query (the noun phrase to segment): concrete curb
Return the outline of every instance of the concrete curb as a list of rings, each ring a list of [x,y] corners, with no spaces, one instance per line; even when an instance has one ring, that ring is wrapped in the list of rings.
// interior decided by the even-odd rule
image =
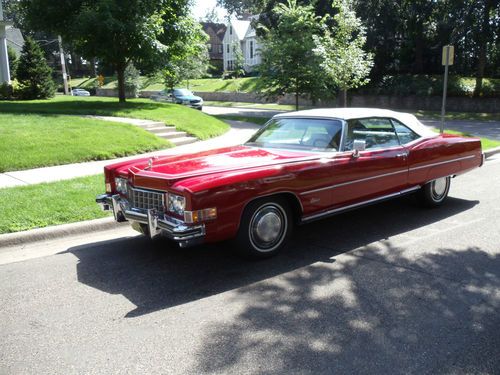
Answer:
[[[498,153],[500,153],[500,147],[498,147],[484,151],[485,157],[486,158],[487,158]]]
[[[70,236],[107,230],[120,227],[129,223],[117,223],[112,217],[59,225],[19,232],[0,235],[0,247],[7,247],[47,240]]]

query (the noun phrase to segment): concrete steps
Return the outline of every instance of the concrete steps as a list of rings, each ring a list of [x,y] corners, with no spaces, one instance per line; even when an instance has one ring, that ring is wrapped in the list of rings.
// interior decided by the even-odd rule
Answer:
[[[196,142],[198,139],[193,137],[189,137],[183,137],[168,139],[171,143],[175,144],[175,146],[179,146],[188,144]]]
[[[143,128],[148,131],[156,134],[160,134],[170,132],[176,132],[176,128],[172,126],[168,126],[162,125],[163,126],[159,126],[148,128]]]
[[[193,143],[199,140],[198,139],[190,136],[185,132],[177,131],[174,126],[166,126],[165,122],[146,120],[118,117],[104,116],[83,116],[89,118],[93,118],[106,121],[125,123],[137,126],[157,136],[167,140],[177,146]]]
[[[177,146],[193,143],[197,141],[198,139],[194,137],[190,137],[186,132],[177,131],[175,127],[171,126],[167,126],[161,122],[157,122],[153,123],[143,124],[137,125],[147,131],[152,133],[159,137],[167,140]]]

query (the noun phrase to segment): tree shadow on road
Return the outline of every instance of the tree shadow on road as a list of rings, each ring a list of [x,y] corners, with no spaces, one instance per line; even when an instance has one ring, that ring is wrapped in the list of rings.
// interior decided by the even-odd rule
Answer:
[[[355,253],[357,249],[386,238],[450,218],[473,207],[478,202],[451,198],[447,205],[437,210],[423,210],[408,203],[408,197],[341,215],[334,218],[299,227],[294,239],[284,254],[266,261],[250,262],[235,256],[231,245],[208,245],[187,249],[178,249],[163,241],[152,241],[140,236],[78,246],[67,250],[78,258],[77,273],[79,282],[111,294],[121,294],[138,307],[127,313],[125,317],[135,317],[239,288],[319,262],[332,262],[332,257],[341,253],[350,252]],[[388,256],[375,252],[369,256],[388,257],[390,250]]]
[[[391,254],[390,262],[383,256],[374,256],[370,259],[348,254],[334,263],[318,262],[291,273],[235,290],[227,304],[229,310],[242,311],[226,319],[220,319],[207,330],[206,338],[195,354],[199,361],[192,373],[233,373],[242,368],[253,369],[247,373],[281,374],[285,373],[372,374],[387,374],[498,373],[500,366],[500,257],[490,255],[478,248],[453,249],[441,248],[438,253],[426,255],[408,265],[407,253],[388,242],[384,244]],[[446,276],[450,264],[454,264],[456,276],[452,278]]]

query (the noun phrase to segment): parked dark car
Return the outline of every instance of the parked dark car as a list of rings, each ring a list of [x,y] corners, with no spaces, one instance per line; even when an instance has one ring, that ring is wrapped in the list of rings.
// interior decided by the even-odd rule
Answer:
[[[185,105],[202,111],[203,103],[203,99],[200,97],[193,94],[190,90],[184,89],[176,89],[170,90],[163,90],[156,94],[151,96],[151,99],[157,101],[163,101],[175,103]]]

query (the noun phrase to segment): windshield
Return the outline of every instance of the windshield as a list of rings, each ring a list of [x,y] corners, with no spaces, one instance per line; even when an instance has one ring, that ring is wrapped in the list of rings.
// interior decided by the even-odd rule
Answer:
[[[192,94],[192,92],[186,89],[175,89],[173,93],[174,93],[175,96],[191,96]]]
[[[261,128],[245,145],[261,147],[296,149],[316,151],[338,151],[341,140],[342,128],[342,124],[341,120],[323,119],[299,118],[279,118],[270,120],[264,128]]]

